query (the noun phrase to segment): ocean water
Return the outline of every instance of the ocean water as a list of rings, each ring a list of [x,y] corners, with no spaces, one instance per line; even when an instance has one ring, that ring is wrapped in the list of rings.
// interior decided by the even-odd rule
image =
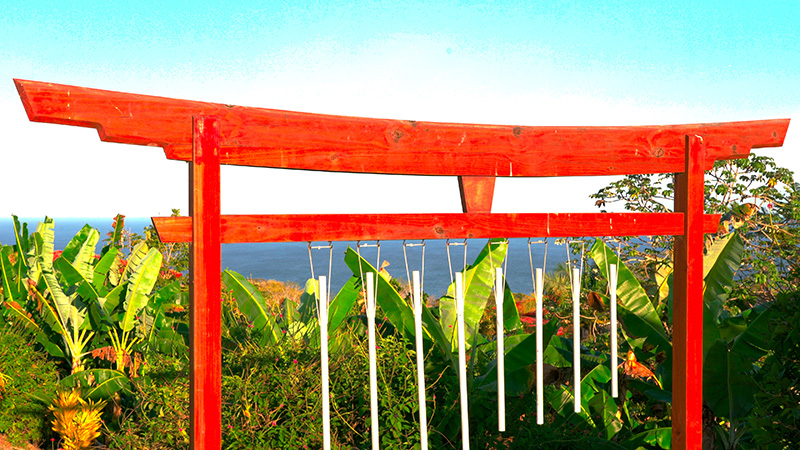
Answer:
[[[223,269],[228,268],[246,276],[296,283],[302,286],[311,275],[308,242],[293,243],[264,243],[224,244],[221,248],[221,263]],[[451,281],[450,271],[461,271],[464,263],[464,245],[450,245],[450,264],[445,240],[430,240],[425,243],[424,291],[434,296],[443,295]],[[332,251],[326,248],[311,250],[315,276],[327,275],[330,267],[331,290],[338,291],[352,274],[344,262],[344,255],[348,246],[355,248],[356,242],[333,242]],[[533,290],[527,239],[510,239],[506,276],[512,291],[528,293]],[[101,232],[101,242],[112,228],[112,218],[55,218],[55,249],[62,249],[77,232],[87,223]],[[406,258],[403,257],[403,241],[380,241],[380,259],[382,264],[389,264],[385,269],[394,277],[406,280]],[[552,271],[560,263],[567,261],[566,247],[550,239],[547,249],[547,271]],[[11,217],[0,218],[0,244],[14,245],[13,221]],[[407,246],[406,250],[409,271],[422,269],[422,246]],[[126,218],[125,229],[143,235],[143,229],[151,223],[149,218]],[[486,239],[467,240],[467,263],[470,264],[486,244]],[[545,255],[545,244],[533,244],[531,247],[534,267],[542,267]],[[371,246],[360,248],[361,255],[374,266],[377,262],[378,248]],[[31,233],[43,218],[20,218],[20,222],[26,222]],[[328,245],[314,242],[314,245]],[[103,245],[98,244],[98,252]],[[329,266],[331,255],[333,263]]]

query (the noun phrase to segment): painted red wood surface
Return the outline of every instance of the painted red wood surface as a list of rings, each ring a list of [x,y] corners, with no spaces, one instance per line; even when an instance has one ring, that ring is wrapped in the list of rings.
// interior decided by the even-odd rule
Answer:
[[[193,115],[216,115],[222,120],[221,162],[227,164],[334,171],[434,175],[513,176],[557,176],[683,172],[683,135],[703,135],[707,144],[705,167],[709,168],[714,160],[747,157],[751,148],[781,146],[789,123],[789,119],[708,124],[620,127],[537,127],[436,123],[336,116],[244,107],[141,95],[22,80],[14,80],[30,120],[96,128],[102,141],[161,146],[169,159],[191,160],[191,132],[186,126]]]
[[[452,214],[309,214],[281,215],[223,215],[221,221],[221,243],[386,240],[417,239],[452,239],[506,237],[630,236],[645,235],[678,235],[683,233],[684,215],[680,213],[530,213],[505,214],[471,213],[467,214],[456,213]],[[188,217],[154,217],[153,221],[162,242],[185,242],[190,240],[192,219]],[[704,215],[702,229],[706,233],[717,232],[720,215]]]
[[[191,218],[153,218],[163,241],[192,241],[192,349],[191,440],[194,449],[220,449],[220,242],[281,242],[292,241],[576,236],[675,235],[673,406],[673,449],[701,449],[702,359],[702,263],[703,233],[716,231],[719,216],[703,215],[703,173],[715,160],[747,157],[752,148],[781,146],[788,127],[789,119],[729,123],[622,127],[530,127],[435,123],[320,115],[172,99],[29,81],[14,80],[24,106],[31,121],[96,128],[103,141],[164,147],[167,158],[191,161]],[[409,214],[220,216],[219,199],[219,164],[353,172],[459,176],[464,214]],[[494,181],[496,176],[558,176],[627,174],[676,172],[676,212],[667,214],[490,214]],[[218,116],[218,120],[200,117],[193,123],[193,116]]]
[[[458,179],[463,212],[483,213],[487,213],[491,212],[496,177],[459,176]]]
[[[699,136],[686,136],[686,172],[675,175],[675,209],[684,213],[685,234],[675,238],[674,248],[673,299],[673,384],[672,445],[675,450],[702,450],[703,320],[703,259],[704,237],[702,220],[704,204],[704,173],[702,165],[705,148],[703,139]]]
[[[193,124],[194,147],[193,160],[190,166],[190,213],[193,218],[191,232],[191,277],[190,332],[190,443],[193,450],[219,450],[221,446],[221,308],[220,213],[220,172],[219,153],[220,123],[218,119],[200,116],[185,125]]]

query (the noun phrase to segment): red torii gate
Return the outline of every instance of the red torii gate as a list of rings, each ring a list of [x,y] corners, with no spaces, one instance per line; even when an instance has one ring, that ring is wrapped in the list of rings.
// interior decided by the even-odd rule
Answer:
[[[102,141],[163,147],[167,158],[190,162],[190,217],[153,217],[153,221],[163,242],[192,242],[190,372],[191,444],[194,449],[220,449],[221,433],[220,243],[263,242],[520,237],[674,235],[673,409],[672,443],[675,449],[702,449],[702,343],[703,233],[716,232],[720,216],[704,214],[704,173],[717,160],[746,158],[752,148],[782,146],[789,123],[789,119],[690,125],[618,127],[528,127],[437,123],[333,116],[216,104],[20,80],[14,80],[30,121],[97,128]],[[463,214],[360,214],[220,215],[220,164],[346,172],[458,176]],[[491,214],[495,178],[645,174],[675,173],[675,213]]]

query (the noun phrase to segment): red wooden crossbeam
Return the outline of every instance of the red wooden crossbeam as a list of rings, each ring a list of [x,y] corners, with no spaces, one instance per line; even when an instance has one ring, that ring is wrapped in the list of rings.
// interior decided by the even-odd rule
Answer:
[[[103,141],[164,147],[168,159],[191,161],[191,117],[197,115],[218,116],[221,121],[221,164],[349,172],[490,177],[612,175],[680,172],[684,170],[684,135],[701,135],[707,143],[705,167],[709,168],[714,160],[746,157],[752,148],[781,146],[788,127],[789,119],[708,124],[620,127],[535,127],[436,123],[324,115],[236,106],[125,93],[32,81],[14,80],[30,120],[96,128]]]
[[[453,239],[507,237],[511,238],[532,237],[675,235],[684,234],[684,215],[680,213],[498,213],[447,214],[302,214],[280,215],[222,215],[221,220],[221,243],[332,241],[425,239]],[[153,221],[162,242],[191,242],[192,217],[153,217]],[[704,215],[702,229],[704,233],[717,232],[720,215]]]

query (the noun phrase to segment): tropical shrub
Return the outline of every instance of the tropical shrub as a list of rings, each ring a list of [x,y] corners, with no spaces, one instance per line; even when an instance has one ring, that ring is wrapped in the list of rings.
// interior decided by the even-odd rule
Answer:
[[[800,291],[780,294],[771,307],[772,312],[769,318],[769,338],[766,342],[768,353],[755,379],[758,388],[755,394],[755,403],[753,412],[749,417],[749,425],[753,435],[754,447],[762,449],[790,449],[800,443],[800,392],[800,328]]]
[[[766,156],[753,155],[744,159],[717,161],[705,177],[705,213],[722,214],[721,232],[726,233],[738,229],[745,244],[740,270],[737,274],[730,306],[742,311],[760,302],[772,300],[777,292],[798,290],[800,275],[800,183],[794,182],[794,172],[776,165],[773,159]],[[668,212],[674,197],[672,174],[653,175],[628,175],[610,184],[591,196],[602,211],[612,203],[622,203],[626,210],[644,212]],[[671,250],[672,240],[669,236],[647,237],[644,244],[637,238],[629,238],[635,245],[625,247],[626,262],[646,281],[651,273],[658,270],[658,265]]]
[[[12,444],[19,445],[26,443],[40,444],[51,434],[49,423],[46,419],[47,407],[33,398],[32,395],[38,392],[54,392],[58,384],[59,374],[55,363],[49,360],[41,353],[35,350],[31,337],[13,327],[8,323],[0,323],[0,373],[4,380],[3,387],[0,391],[0,433],[5,434]]]

